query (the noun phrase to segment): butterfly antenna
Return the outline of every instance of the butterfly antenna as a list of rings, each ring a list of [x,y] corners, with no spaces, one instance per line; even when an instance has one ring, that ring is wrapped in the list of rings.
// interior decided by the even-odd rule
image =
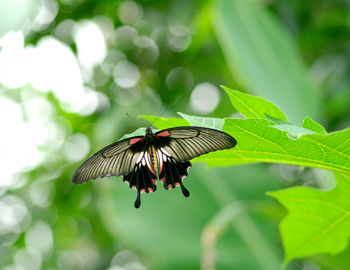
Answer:
[[[166,112],[168,108],[167,104],[164,109],[165,110],[160,111],[162,112],[158,114],[158,115],[151,123],[153,126],[154,122],[156,122],[160,117],[160,116]]]
[[[125,114],[132,119],[137,121],[143,124],[144,126],[145,124],[145,122],[144,122],[138,118],[133,116],[128,113]]]

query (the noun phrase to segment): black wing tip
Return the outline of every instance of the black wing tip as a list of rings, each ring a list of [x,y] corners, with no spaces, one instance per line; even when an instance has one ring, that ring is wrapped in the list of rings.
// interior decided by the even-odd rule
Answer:
[[[228,134],[229,135],[231,139],[232,147],[231,148],[235,147],[237,144],[237,140],[235,138]]]
[[[227,149],[230,149],[236,146],[237,145],[237,141],[234,137],[227,133],[221,130],[212,128],[202,127],[195,127],[197,128],[210,130],[214,130],[222,134],[223,136],[228,137],[229,143],[230,143],[230,147]]]
[[[74,178],[73,177],[72,182],[75,184],[80,185],[85,183],[89,181],[90,180],[86,180]]]
[[[81,184],[84,182],[80,180],[78,175],[76,172],[72,178],[72,182],[75,184]]]

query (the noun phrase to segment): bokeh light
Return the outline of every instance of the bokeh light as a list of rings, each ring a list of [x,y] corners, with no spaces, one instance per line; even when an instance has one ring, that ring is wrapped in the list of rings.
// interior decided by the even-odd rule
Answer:
[[[128,88],[135,87],[139,80],[141,75],[137,66],[128,61],[122,61],[117,64],[113,72],[114,80],[117,85],[124,88]]]
[[[190,101],[190,105],[193,111],[200,114],[207,114],[212,112],[217,106],[220,98],[218,90],[216,86],[210,83],[199,83],[194,89],[191,96]]]
[[[79,161],[85,157],[89,151],[90,150],[90,146],[89,139],[83,134],[74,134],[67,139],[64,145],[64,152],[66,159],[67,159],[74,162]]]

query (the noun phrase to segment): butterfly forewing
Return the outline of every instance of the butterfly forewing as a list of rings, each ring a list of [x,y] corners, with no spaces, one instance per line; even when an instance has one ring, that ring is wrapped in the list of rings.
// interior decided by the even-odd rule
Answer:
[[[159,144],[174,158],[179,161],[189,160],[199,156],[210,152],[215,151],[233,148],[237,143],[235,139],[229,135],[221,131],[202,127],[176,127],[154,133],[159,137]],[[162,140],[166,140],[168,142],[166,144],[162,145]]]
[[[93,179],[109,176],[117,176],[126,174],[133,170],[143,148],[143,137],[139,136],[119,141],[106,147],[99,151],[83,163],[78,169],[75,174],[73,178],[73,183],[80,184],[86,182]]]

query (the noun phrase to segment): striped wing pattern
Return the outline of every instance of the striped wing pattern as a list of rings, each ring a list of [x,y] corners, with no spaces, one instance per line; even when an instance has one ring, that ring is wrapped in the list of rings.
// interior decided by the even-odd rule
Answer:
[[[234,147],[237,143],[235,139],[229,135],[223,132],[218,130],[201,127],[177,127],[166,130],[169,132],[168,138],[170,139],[168,145],[162,146],[169,154],[171,156],[178,161],[182,161],[189,160],[204,154],[215,151],[229,149]],[[164,133],[164,130],[159,132],[155,133],[155,135]]]
[[[144,192],[147,193],[156,191],[156,186],[157,180],[161,181],[165,189],[171,189],[180,186],[184,197],[189,197],[189,191],[183,186],[183,180],[188,174],[188,170],[191,166],[190,160],[204,154],[215,151],[233,148],[238,143],[235,139],[229,135],[218,130],[200,127],[176,127],[160,131],[154,134],[151,132],[143,137],[139,136],[122,140],[108,146],[99,151],[83,163],[78,169],[73,177],[73,183],[80,184],[98,178],[109,176],[116,176],[123,175],[123,181],[128,183],[129,187],[137,190],[137,196],[134,206],[139,209],[141,202],[140,194]]]
[[[141,141],[143,137],[139,136],[136,137],[125,139],[112,144],[106,147],[99,151],[88,159],[80,166],[73,177],[73,182],[77,184],[81,184],[90,180],[103,177],[112,176],[116,176],[123,175],[133,170],[135,166],[136,162],[139,157],[140,153],[131,150],[133,144],[129,143],[134,139],[138,139]]]

